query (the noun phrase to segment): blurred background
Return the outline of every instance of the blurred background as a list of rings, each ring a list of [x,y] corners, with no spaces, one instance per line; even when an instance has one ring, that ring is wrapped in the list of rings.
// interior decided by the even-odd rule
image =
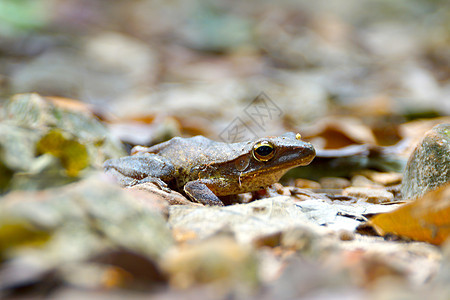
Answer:
[[[234,118],[242,116],[244,108],[263,91],[283,112],[261,134],[278,134],[288,130],[301,131],[307,139],[328,127],[339,128],[351,121],[350,127],[356,128],[358,124],[369,127],[371,134],[345,132],[350,142],[333,142],[316,139],[317,147],[342,147],[355,141],[392,145],[398,142],[403,134],[397,125],[412,119],[444,116],[450,114],[450,3],[444,0],[373,1],[365,0],[315,1],[230,1],[194,0],[180,1],[130,0],[124,1],[86,0],[0,0],[0,96],[3,101],[15,93],[36,92],[42,95],[77,99],[91,105],[98,115],[111,123],[112,129],[121,139],[133,144],[151,144],[169,136],[202,134],[215,139]]]
[[[450,0],[388,0],[280,1],[246,0],[0,0],[0,217],[0,296],[54,297],[60,299],[121,299],[128,296],[149,297],[136,292],[150,290],[164,299],[245,299],[254,294],[254,299],[407,299],[449,299],[450,246],[438,248],[426,243],[412,243],[388,234],[385,240],[369,228],[353,232],[370,217],[400,205],[402,173],[409,155],[427,130],[440,123],[450,123]],[[201,135],[226,141],[234,123],[256,135],[280,135],[287,131],[298,132],[317,149],[317,156],[309,166],[293,169],[284,179],[289,188],[278,184],[258,194],[245,194],[241,201],[262,200],[219,210],[175,200],[158,189],[123,189],[109,181],[101,170],[105,160],[125,156],[133,145],[151,145],[176,136]],[[420,213],[412,218],[395,217],[420,240],[426,231],[433,240],[437,233],[448,232],[449,200],[447,187],[447,204],[415,206]],[[435,133],[436,143],[429,143],[432,152],[424,152],[415,160],[435,165],[410,164],[410,170],[422,170],[432,181],[446,176],[445,141]]]

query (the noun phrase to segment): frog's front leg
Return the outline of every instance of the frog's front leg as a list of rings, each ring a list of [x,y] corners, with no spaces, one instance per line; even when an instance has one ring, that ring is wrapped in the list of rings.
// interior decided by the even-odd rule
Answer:
[[[216,206],[224,206],[223,202],[218,198],[208,186],[209,184],[210,186],[215,185],[214,180],[204,179],[199,180],[191,181],[184,185],[184,190],[187,195],[194,201],[198,202],[205,205]]]
[[[151,182],[156,184],[164,191],[171,192],[166,183],[172,180],[174,176],[175,169],[171,162],[168,160],[155,154],[146,154],[144,155],[139,155],[122,157],[117,159],[113,159],[107,160],[104,164],[104,168],[106,172],[114,176],[122,186],[131,186],[146,182]]]

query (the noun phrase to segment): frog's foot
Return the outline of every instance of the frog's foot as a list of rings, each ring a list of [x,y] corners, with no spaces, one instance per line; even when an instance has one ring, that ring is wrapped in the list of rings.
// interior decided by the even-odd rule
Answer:
[[[223,202],[210,190],[208,186],[199,180],[195,181],[192,181],[185,184],[184,189],[185,193],[193,200],[202,204],[212,206],[224,206]]]
[[[156,185],[162,190],[170,194],[171,190],[165,182],[159,178],[151,177],[145,177],[145,178],[138,180],[139,179],[135,179],[131,182],[130,182],[129,186],[133,186],[138,184],[147,183],[147,182],[152,183]]]

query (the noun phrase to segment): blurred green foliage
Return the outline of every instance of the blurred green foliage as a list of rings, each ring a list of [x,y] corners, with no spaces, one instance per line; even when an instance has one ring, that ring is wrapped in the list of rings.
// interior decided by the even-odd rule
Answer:
[[[0,0],[0,33],[8,34],[12,34],[23,30],[27,31],[41,28],[47,24],[49,17],[49,12],[45,1],[31,0]]]

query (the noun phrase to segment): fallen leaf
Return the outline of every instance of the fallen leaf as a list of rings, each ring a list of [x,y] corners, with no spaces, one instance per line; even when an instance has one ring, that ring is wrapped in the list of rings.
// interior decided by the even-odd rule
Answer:
[[[450,235],[450,183],[445,186],[430,192],[410,203],[401,207],[394,211],[378,215],[370,220],[370,224],[374,227],[379,234],[384,235],[388,233],[392,233],[398,235],[407,237],[415,240],[424,241],[434,244],[440,245],[447,240]]]
[[[309,128],[305,128],[303,134],[305,139],[309,139],[319,145],[324,149],[337,149],[357,144],[367,144],[376,145],[376,139],[371,129],[360,121],[354,118],[347,117],[345,118],[336,118],[338,117],[330,118],[329,117],[315,124]]]
[[[75,140],[66,138],[60,130],[52,130],[39,141],[37,145],[38,154],[49,153],[59,158],[68,175],[73,177],[78,175],[79,171],[85,168],[89,165],[89,156],[86,147],[77,141]]]
[[[1,262],[1,257],[4,252],[10,250],[11,248],[24,247],[28,247],[39,246],[44,244],[48,241],[50,237],[50,233],[38,228],[23,220],[7,220],[3,219],[0,224],[0,260]]]
[[[82,113],[88,116],[93,117],[94,115],[94,107],[84,102],[74,99],[59,97],[48,96],[44,98],[46,100],[52,104],[56,107],[62,110],[73,111],[73,112]]]

